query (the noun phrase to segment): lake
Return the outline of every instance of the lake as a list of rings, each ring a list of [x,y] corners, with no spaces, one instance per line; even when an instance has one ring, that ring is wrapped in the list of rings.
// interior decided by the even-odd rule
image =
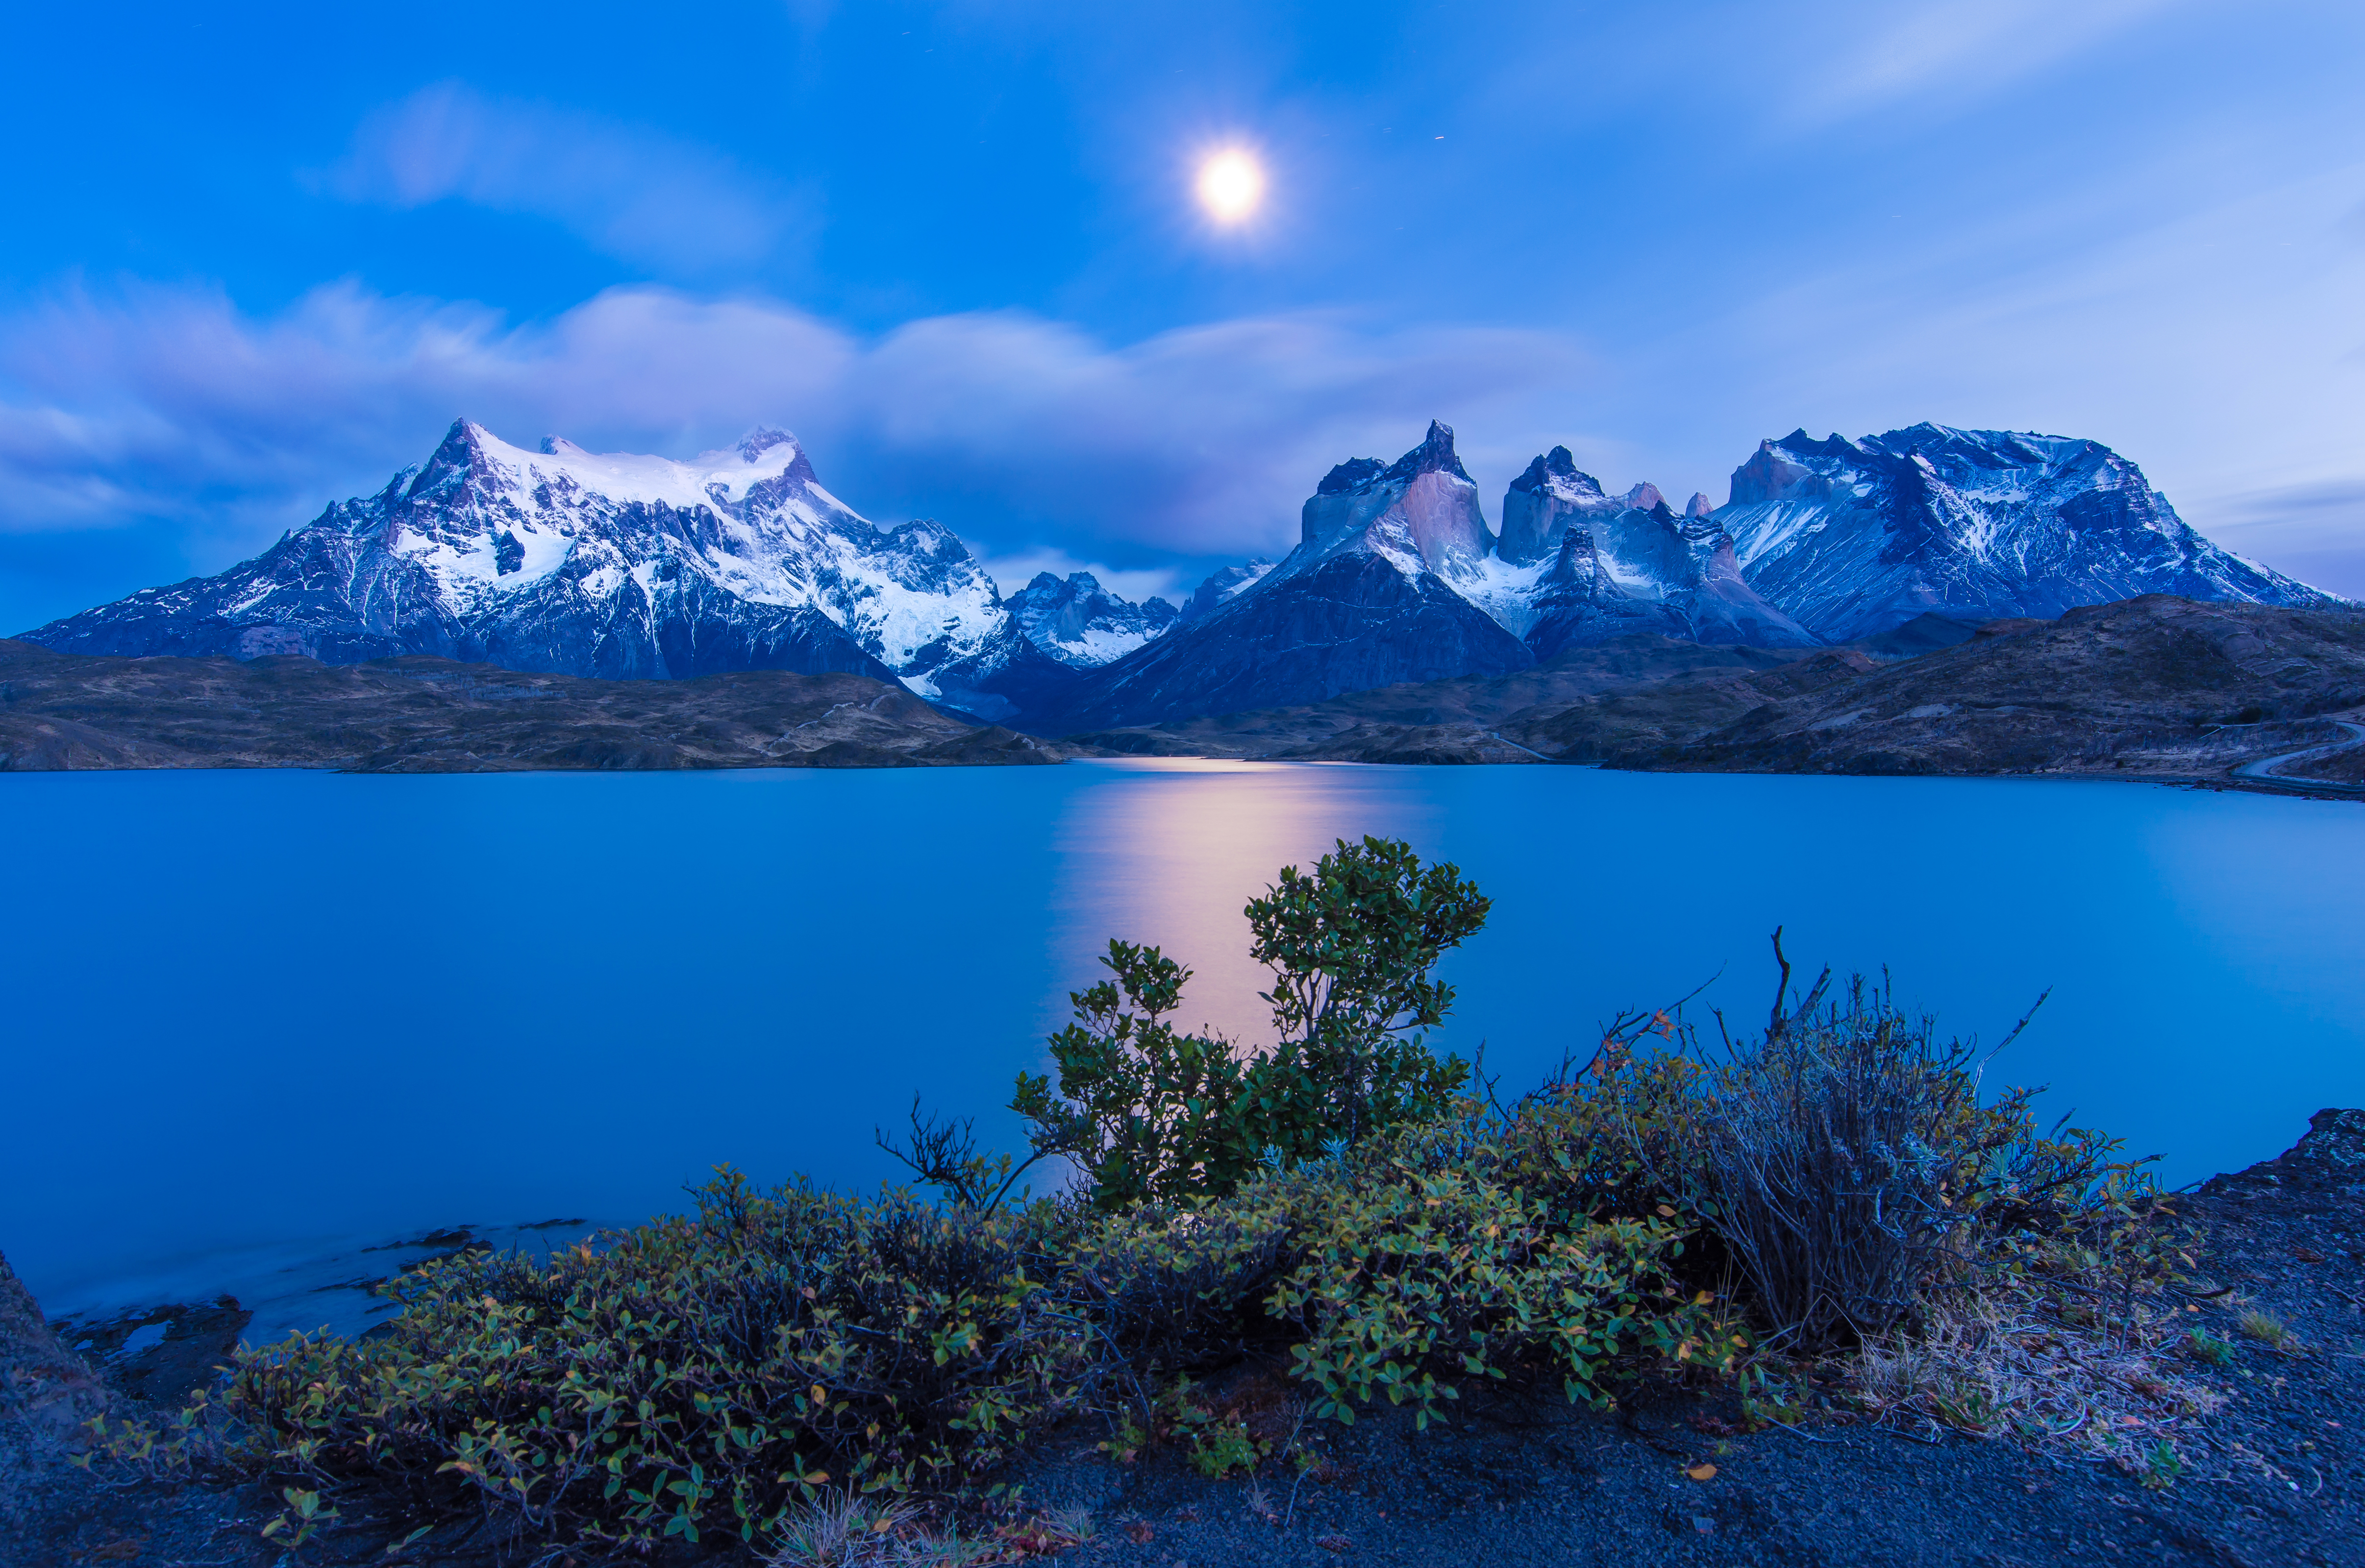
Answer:
[[[1495,901],[1490,925],[1443,966],[1461,996],[1440,1043],[1485,1058],[1509,1091],[1536,1080],[1619,1009],[1664,1003],[1711,981],[1691,1013],[1764,1021],[1776,924],[1794,962],[1892,971],[1899,996],[1956,1032],[1998,1039],[2042,991],[2053,995],[1990,1081],[2052,1084],[2051,1105],[2121,1133],[2178,1183],[2281,1151],[2319,1106],[2365,1104],[2365,807],[2116,783],[1624,774],[1557,767],[1433,768],[1146,761],[1026,768],[361,777],[291,770],[0,775],[12,841],[3,862],[8,1136],[0,1148],[0,1249],[53,1313],[151,1294],[206,1295],[276,1267],[447,1225],[644,1217],[726,1160],[769,1182],[799,1170],[859,1189],[894,1174],[871,1129],[899,1124],[915,1092],[1014,1148],[1005,1101],[1111,935],[1160,943],[1197,970],[1181,1014],[1249,1040],[1269,1035],[1241,909],[1283,863],[1308,863],[1339,835],[1393,834],[1463,867]]]

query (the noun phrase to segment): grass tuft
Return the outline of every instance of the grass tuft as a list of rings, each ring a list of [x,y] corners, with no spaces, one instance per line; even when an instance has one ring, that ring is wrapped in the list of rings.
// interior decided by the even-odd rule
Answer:
[[[2247,1338],[2278,1350],[2289,1348],[2294,1341],[2294,1335],[2281,1320],[2270,1315],[2255,1310],[2248,1310],[2242,1313],[2237,1322],[2237,1329]]]

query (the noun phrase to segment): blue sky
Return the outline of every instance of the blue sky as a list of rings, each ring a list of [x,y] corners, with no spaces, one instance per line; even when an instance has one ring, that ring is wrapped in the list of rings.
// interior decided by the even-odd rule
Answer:
[[[1212,566],[1293,543],[1299,502],[1333,461],[1401,453],[1432,415],[1450,420],[1490,502],[1532,454],[1561,441],[1606,482],[1714,497],[1762,435],[1877,431],[1920,420],[2092,436],[2134,457],[2190,521],[2236,548],[2339,591],[2365,595],[2365,16],[2353,4],[2121,0],[1624,6],[764,4],[38,8],[15,17],[0,84],[10,159],[0,256],[0,626],[16,630],[155,582],[218,569],[427,453],[459,413],[505,436],[689,455],[766,422],[799,431],[826,485],[875,520],[938,516],[984,554],[1007,589],[1036,566],[1091,566],[1131,591],[1186,586]],[[1255,223],[1217,231],[1190,199],[1196,158],[1235,143],[1259,151],[1272,184]]]

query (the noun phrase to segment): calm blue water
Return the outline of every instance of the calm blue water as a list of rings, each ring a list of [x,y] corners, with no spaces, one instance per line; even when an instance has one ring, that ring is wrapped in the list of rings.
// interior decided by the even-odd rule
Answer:
[[[37,1293],[61,1306],[135,1276],[168,1273],[193,1293],[221,1257],[452,1224],[644,1216],[722,1160],[772,1181],[797,1170],[865,1187],[891,1173],[870,1132],[901,1117],[914,1090],[1006,1137],[1003,1103],[1111,934],[1162,943],[1199,970],[1182,1011],[1247,1039],[1265,1034],[1240,909],[1283,862],[1310,860],[1339,834],[1393,834],[1463,866],[1496,901],[1491,927],[1448,961],[1463,1000],[1445,1038],[1523,1085],[1621,1006],[1662,1003],[1723,972],[1705,1000],[1762,1020],[1777,922],[1795,959],[1893,969],[1901,998],[1992,1040],[2048,985],[2054,998],[1995,1070],[2124,1134],[2177,1182],[2279,1152],[2320,1105],[2365,1103],[2365,808],[2120,784],[1626,775],[1559,767],[1416,768],[1171,763],[912,771],[393,777],[242,771],[0,776],[11,846],[0,864],[6,1116],[0,1145],[0,1247]]]

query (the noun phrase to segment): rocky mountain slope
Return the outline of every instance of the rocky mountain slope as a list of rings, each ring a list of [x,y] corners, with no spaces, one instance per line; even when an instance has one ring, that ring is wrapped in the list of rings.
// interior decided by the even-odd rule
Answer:
[[[1768,702],[1725,724],[1656,748],[1621,747],[1617,766],[1716,771],[1964,774],[2108,772],[2117,777],[2233,778],[2247,766],[2295,751],[2341,745],[2301,776],[2330,783],[2365,784],[2365,754],[2338,722],[2365,711],[2365,614],[2351,608],[2319,610],[2192,600],[2156,594],[2117,603],[2072,609],[2057,620],[2009,619],[1989,623],[1971,641]],[[2242,775],[2241,782],[2270,787],[2271,776]]]
[[[1508,676],[1461,678],[1387,686],[1306,705],[1283,706],[1081,734],[1070,742],[1122,755],[1249,756],[1267,758],[1395,762],[1554,761],[1504,737],[1539,715],[1554,715],[1606,694],[1652,693],[1653,702],[1678,692],[1670,706],[1686,715],[1672,726],[1662,721],[1649,734],[1686,738],[1742,714],[1765,699],[1728,694],[1748,676],[1789,665],[1796,654],[1736,646],[1708,646],[1645,633],[1565,652]],[[1691,711],[1701,700],[1714,704],[1704,714]]]
[[[1136,755],[1201,755],[1395,763],[1580,762],[1638,769],[1961,774],[2037,773],[2223,782],[2241,789],[2337,790],[2365,784],[2365,612],[2148,598],[2073,610],[2057,621],[2001,620],[1952,642],[1961,626],[1934,616],[1877,640],[1806,652],[1707,646],[1642,633],[1564,654],[1513,675],[1402,685],[1320,702],[1079,734],[1076,744]]]
[[[1221,604],[1254,584],[1273,569],[1275,563],[1258,557],[1239,566],[1222,568],[1207,577],[1181,609],[1179,619],[1186,622],[1203,617]]]
[[[301,655],[133,658],[64,655],[24,642],[0,641],[0,771],[147,767],[317,767],[377,771],[930,766],[1058,762],[1073,752],[1052,744],[947,717],[894,683],[847,672],[740,671],[670,682],[617,682],[514,671],[420,655],[332,667]]]

